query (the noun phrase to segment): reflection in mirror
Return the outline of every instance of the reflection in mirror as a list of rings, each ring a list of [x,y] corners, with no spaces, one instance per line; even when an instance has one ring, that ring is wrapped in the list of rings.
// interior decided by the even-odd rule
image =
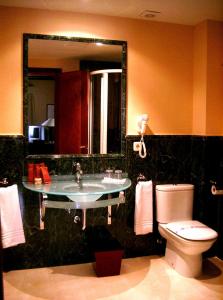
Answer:
[[[24,130],[28,145],[28,154],[105,154],[115,153],[124,154],[125,145],[126,99],[126,42],[83,38],[72,38],[31,34],[24,34],[23,41],[24,47]]]

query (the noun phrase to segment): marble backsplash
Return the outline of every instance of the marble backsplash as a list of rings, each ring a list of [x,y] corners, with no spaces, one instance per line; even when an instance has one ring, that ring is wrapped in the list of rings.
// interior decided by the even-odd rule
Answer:
[[[163,253],[163,249],[157,229],[157,225],[154,221],[154,233],[142,236],[136,236],[133,229],[134,221],[135,189],[138,175],[142,173],[149,180],[153,180],[154,185],[162,183],[193,183],[195,187],[194,217],[218,231],[219,238],[211,253],[223,258],[223,239],[222,234],[223,222],[220,217],[222,213],[222,197],[213,197],[210,192],[210,180],[215,180],[220,183],[223,177],[223,137],[183,136],[146,136],[145,141],[148,154],[145,159],[141,159],[137,152],[133,152],[133,142],[139,140],[139,136],[126,136],[126,156],[92,156],[88,157],[72,156],[36,157],[24,158],[24,144],[22,136],[0,136],[0,178],[7,177],[13,182],[19,183],[24,229],[27,243],[3,250],[5,269],[16,269],[60,265],[87,262],[94,260],[89,243],[88,232],[95,229],[100,233],[100,228],[106,228],[120,243],[124,250],[124,257],[130,257]],[[87,230],[83,231],[80,223],[74,223],[74,215],[82,216],[80,210],[69,212],[65,210],[51,209],[46,209],[45,230],[39,230],[38,195],[24,189],[21,183],[22,175],[26,174],[26,167],[28,162],[39,162],[43,161],[48,165],[50,172],[58,174],[71,174],[73,161],[79,161],[85,173],[101,172],[108,168],[121,169],[127,172],[132,183],[126,194],[126,203],[112,209],[112,224],[107,226],[107,210],[103,208],[87,210]]]

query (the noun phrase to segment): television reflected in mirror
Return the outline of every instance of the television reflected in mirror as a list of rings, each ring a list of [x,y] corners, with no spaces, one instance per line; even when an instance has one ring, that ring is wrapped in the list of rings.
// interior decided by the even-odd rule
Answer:
[[[23,57],[24,93],[24,131],[28,146],[28,154],[124,154],[125,148],[126,120],[126,61],[127,43],[123,41],[94,39],[33,34],[23,34]]]

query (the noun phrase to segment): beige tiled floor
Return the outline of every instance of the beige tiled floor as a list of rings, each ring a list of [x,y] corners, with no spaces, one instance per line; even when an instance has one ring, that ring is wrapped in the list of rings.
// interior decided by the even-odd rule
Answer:
[[[130,259],[125,259],[122,261],[121,274],[117,276],[103,277],[98,278],[95,274],[91,263],[87,264],[34,269],[13,271],[4,274],[4,286],[5,300],[17,300],[56,299],[65,300],[69,299],[76,300],[93,300],[97,299],[104,300],[177,300],[218,300],[223,299],[223,262],[217,258],[212,258],[205,261],[203,275],[197,279],[185,278],[178,274],[167,265],[163,258],[156,256],[149,256]]]

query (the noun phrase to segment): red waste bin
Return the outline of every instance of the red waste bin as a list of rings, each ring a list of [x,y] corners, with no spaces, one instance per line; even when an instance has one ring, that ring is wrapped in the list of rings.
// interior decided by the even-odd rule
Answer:
[[[114,250],[99,251],[95,251],[95,260],[94,267],[96,274],[98,277],[120,275],[121,263],[124,251],[121,249],[112,249]]]

